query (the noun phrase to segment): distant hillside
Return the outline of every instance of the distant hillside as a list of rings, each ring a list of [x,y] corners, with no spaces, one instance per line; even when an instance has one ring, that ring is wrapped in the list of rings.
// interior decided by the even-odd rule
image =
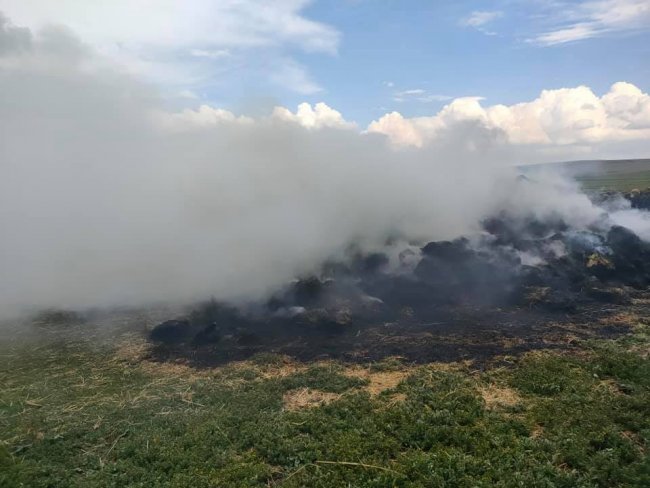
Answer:
[[[628,191],[636,188],[641,189],[650,188],[650,159],[626,159],[624,160],[588,160],[539,164],[519,167],[525,173],[533,173],[540,170],[549,169],[560,169],[568,175],[579,181],[585,189],[592,190],[600,189]]]

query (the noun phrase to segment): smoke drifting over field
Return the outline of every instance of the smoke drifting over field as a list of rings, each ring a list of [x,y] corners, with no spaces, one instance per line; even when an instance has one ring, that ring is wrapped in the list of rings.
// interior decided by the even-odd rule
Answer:
[[[382,249],[388,240],[418,243],[453,238],[478,231],[480,221],[504,209],[521,214],[560,215],[578,229],[602,220],[602,210],[561,181],[522,185],[510,166],[514,161],[499,131],[471,122],[457,124],[434,143],[417,150],[392,148],[383,135],[359,133],[347,127],[312,130],[281,117],[227,119],[207,126],[193,123],[168,111],[154,89],[118,71],[65,30],[52,28],[35,35],[0,18],[0,227],[0,309],[4,314],[30,307],[93,307],[201,299],[211,296],[231,301],[263,298],[294,277],[313,273],[328,259],[342,257],[352,245],[368,251]],[[648,237],[648,220],[626,209],[611,216]]]

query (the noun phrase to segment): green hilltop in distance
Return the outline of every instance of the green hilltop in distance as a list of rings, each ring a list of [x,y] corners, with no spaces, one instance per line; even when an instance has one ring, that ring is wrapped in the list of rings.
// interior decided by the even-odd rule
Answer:
[[[623,159],[621,160],[585,160],[555,163],[545,163],[519,167],[522,172],[529,174],[542,169],[551,168],[559,168],[580,182],[583,188],[587,190],[610,190],[629,191],[635,189],[641,189],[650,188],[650,159]]]

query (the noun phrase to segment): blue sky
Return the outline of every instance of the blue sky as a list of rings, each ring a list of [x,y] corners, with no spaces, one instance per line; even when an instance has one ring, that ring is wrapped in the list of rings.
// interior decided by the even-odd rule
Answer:
[[[321,98],[344,111],[346,117],[361,121],[391,110],[397,110],[408,116],[424,115],[437,111],[446,101],[421,102],[418,96],[405,97],[408,101],[394,102],[395,93],[410,90],[425,90],[427,95],[486,97],[486,102],[510,104],[535,98],[542,89],[588,85],[597,92],[605,92],[615,81],[626,80],[647,91],[650,86],[650,18],[646,19],[645,28],[626,28],[594,37],[550,46],[531,41],[536,35],[561,27],[562,6],[549,7],[550,2],[482,1],[433,2],[425,1],[342,2],[331,0],[314,4],[307,13],[339,30],[343,34],[338,56],[300,56],[325,91],[305,98],[314,101]],[[477,27],[465,25],[474,12],[496,12],[494,20]],[[583,2],[569,2],[574,6]]]
[[[388,112],[398,111],[408,118],[434,114],[455,97],[483,96],[485,104],[511,104],[535,99],[541,90],[586,85],[601,96],[616,81],[627,81],[647,92],[650,88],[650,0],[594,0],[572,1],[548,0],[429,1],[419,0],[279,0],[275,2],[236,0],[116,0],[108,3],[95,0],[0,0],[0,10],[16,24],[36,29],[48,23],[66,24],[84,41],[158,85],[173,107],[196,106],[206,103],[241,113],[264,112],[276,104],[294,108],[300,103],[322,101],[342,112],[345,118],[364,125]]]

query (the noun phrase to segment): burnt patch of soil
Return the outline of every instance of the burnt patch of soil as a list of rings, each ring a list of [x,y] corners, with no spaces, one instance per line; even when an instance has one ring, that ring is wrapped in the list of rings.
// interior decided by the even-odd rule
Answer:
[[[581,341],[592,338],[615,338],[629,332],[637,320],[645,320],[648,316],[648,292],[636,292],[633,304],[611,304],[593,303],[583,304],[571,313],[524,307],[500,308],[485,308],[451,307],[441,308],[426,321],[413,319],[406,310],[403,316],[392,322],[354,322],[324,325],[278,319],[248,324],[244,330],[234,330],[215,343],[190,342],[178,344],[156,343],[150,350],[149,359],[156,361],[182,361],[194,367],[211,367],[234,361],[244,360],[261,353],[281,354],[302,362],[331,359],[351,363],[377,362],[390,357],[400,357],[404,362],[416,364],[470,360],[479,368],[497,356],[514,355],[537,349],[577,350]]]

